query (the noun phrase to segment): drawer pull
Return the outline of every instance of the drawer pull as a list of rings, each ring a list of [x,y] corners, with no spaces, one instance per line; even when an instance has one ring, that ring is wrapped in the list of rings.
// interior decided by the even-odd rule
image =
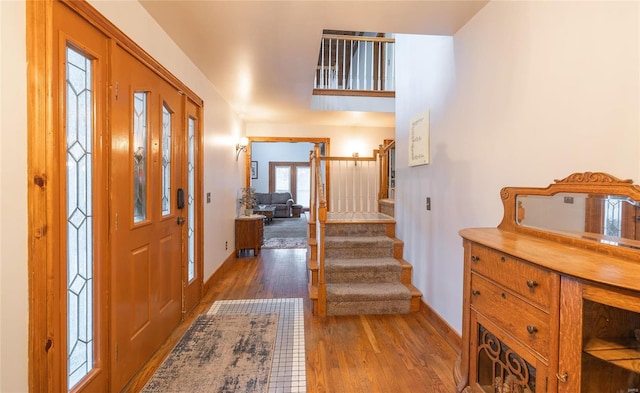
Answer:
[[[528,287],[533,289],[539,285],[537,281],[533,280],[527,280],[526,283]]]
[[[501,256],[500,260],[502,261],[500,262],[504,262],[502,263],[506,262],[506,258],[503,256]]]
[[[534,334],[538,332],[538,330],[535,326],[529,325],[528,324],[526,328],[529,334]]]
[[[472,254],[471,259],[474,262],[478,262],[480,261],[480,257],[473,255]]]
[[[556,374],[557,379],[561,382],[566,383],[568,379],[568,374],[566,372],[563,374]]]
[[[475,296],[479,295],[480,293],[480,291],[478,290],[472,290],[472,294]]]

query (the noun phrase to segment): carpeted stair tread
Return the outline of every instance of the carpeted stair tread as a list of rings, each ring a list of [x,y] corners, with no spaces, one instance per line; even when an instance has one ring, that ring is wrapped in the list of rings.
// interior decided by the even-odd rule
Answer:
[[[386,236],[386,224],[374,223],[367,224],[363,223],[342,223],[338,224],[327,224],[325,228],[325,236]]]
[[[345,271],[353,270],[372,269],[395,271],[401,272],[402,266],[396,259],[388,257],[384,257],[382,258],[327,258],[325,261],[325,269],[328,271],[340,270]]]
[[[343,301],[349,302],[360,301],[382,301],[411,300],[411,292],[406,286],[401,283],[377,283],[373,284],[351,283],[326,284],[327,301],[334,301],[338,302]]]
[[[325,237],[325,258],[373,258],[394,257],[394,239],[383,236],[377,236],[375,237]]]
[[[327,283],[346,283],[350,282],[369,283],[396,282],[401,282],[402,267],[398,261],[392,258],[372,258],[334,259],[330,258],[325,260],[325,279]]]
[[[364,247],[376,247],[393,246],[393,239],[386,236],[366,236],[362,237],[346,236],[333,236],[329,237],[325,237],[325,248],[341,248]]]

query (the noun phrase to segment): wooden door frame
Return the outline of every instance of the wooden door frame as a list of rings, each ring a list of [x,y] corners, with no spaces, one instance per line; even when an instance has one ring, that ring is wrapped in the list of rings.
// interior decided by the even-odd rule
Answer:
[[[58,183],[60,164],[53,152],[59,137],[56,133],[54,101],[52,97],[61,95],[53,69],[53,51],[56,46],[57,35],[53,28],[53,2],[62,3],[87,21],[110,40],[123,47],[177,89],[181,91],[202,110],[204,101],[90,5],[85,1],[57,0],[26,1],[26,18],[27,92],[28,246],[29,321],[28,342],[28,379],[29,391],[44,392],[66,390],[66,376],[61,375],[62,365],[66,360],[66,348],[56,339],[67,332],[61,332],[61,320],[65,316],[47,306],[60,301],[57,296],[66,277],[60,273],[59,238],[56,232],[60,224],[58,208],[61,202]],[[202,232],[197,241],[198,264],[202,266]],[[198,127],[198,151],[202,152],[202,120]],[[196,207],[196,215],[202,222],[203,206],[201,197]],[[202,178],[197,178],[196,190],[202,190]],[[198,165],[202,165],[201,155],[197,157]]]
[[[248,142],[247,151],[245,155],[245,182],[244,180],[245,187],[250,187],[251,183],[251,174],[252,148],[252,142],[289,142],[294,143],[298,142],[317,143],[325,143],[325,156],[330,156],[330,138],[308,137],[276,137],[254,136],[248,136]]]

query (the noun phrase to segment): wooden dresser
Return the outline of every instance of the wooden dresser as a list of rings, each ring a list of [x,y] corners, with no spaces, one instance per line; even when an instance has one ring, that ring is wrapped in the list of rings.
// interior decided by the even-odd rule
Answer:
[[[460,231],[464,247],[463,347],[454,371],[458,392],[527,393],[531,392],[594,393],[634,393],[640,391],[640,240],[640,202],[640,187],[602,173],[581,173],[572,175],[546,188],[504,188],[501,193],[505,211],[502,223],[496,228],[473,228]],[[631,228],[638,225],[638,235]]]
[[[240,251],[244,249],[253,249],[254,253],[254,257],[258,255],[260,249],[263,244],[264,228],[264,221],[266,217],[264,215],[255,214],[248,216],[241,216],[235,219],[235,249],[236,257],[240,257]]]

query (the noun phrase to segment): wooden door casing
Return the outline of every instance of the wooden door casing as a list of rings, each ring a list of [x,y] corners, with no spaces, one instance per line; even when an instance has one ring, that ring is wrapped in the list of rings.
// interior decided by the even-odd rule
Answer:
[[[43,0],[26,3],[27,73],[27,129],[28,151],[29,299],[29,391],[48,392],[119,391],[124,377],[115,377],[114,360],[139,355],[134,351],[120,351],[114,340],[114,318],[119,312],[113,289],[128,288],[136,296],[142,296],[146,286],[134,285],[132,280],[121,280],[122,276],[115,276],[113,262],[119,250],[115,244],[115,225],[123,223],[114,203],[125,197],[122,187],[130,185],[129,181],[119,182],[110,177],[119,149],[125,148],[127,141],[117,135],[122,129],[112,128],[112,104],[116,103],[114,96],[123,91],[120,85],[113,85],[110,77],[114,61],[112,54],[117,48],[140,61],[166,91],[157,92],[157,101],[150,103],[158,107],[164,102],[168,103],[175,115],[174,133],[183,132],[186,101],[190,102],[201,114],[203,103],[198,96],[97,11],[87,1]],[[92,88],[94,92],[92,121],[94,129],[93,156],[93,249],[94,259],[93,294],[94,363],[88,374],[69,390],[68,384],[67,327],[67,274],[65,249],[67,245],[65,177],[65,48],[67,44],[92,62]],[[175,237],[179,212],[171,210],[171,216],[156,220],[153,229],[136,228],[156,238],[147,246],[136,248],[134,254],[139,262],[151,259],[156,269],[148,274],[153,278],[153,288],[170,287],[170,291],[155,291],[154,307],[146,307],[150,315],[166,315],[165,324],[159,316],[156,325],[165,325],[159,335],[165,335],[173,329],[175,316],[180,319],[181,287],[180,256],[164,257],[181,249],[173,239],[182,237],[181,229]],[[139,327],[146,325],[144,314],[130,323]],[[200,232],[195,245],[199,256],[202,252],[202,238]],[[185,171],[185,162],[175,161],[175,171]],[[197,202],[196,216],[202,214],[201,200]],[[198,160],[196,170],[200,178],[202,162]],[[197,262],[201,280],[202,264],[201,256]],[[157,269],[162,263],[171,265],[170,269]],[[201,191],[201,180],[196,178],[196,188]],[[200,136],[197,141],[199,150],[202,143]],[[171,192],[179,185],[176,179]],[[176,148],[173,154],[184,153]],[[158,113],[155,123],[161,123]],[[172,284],[177,276],[178,285]]]

